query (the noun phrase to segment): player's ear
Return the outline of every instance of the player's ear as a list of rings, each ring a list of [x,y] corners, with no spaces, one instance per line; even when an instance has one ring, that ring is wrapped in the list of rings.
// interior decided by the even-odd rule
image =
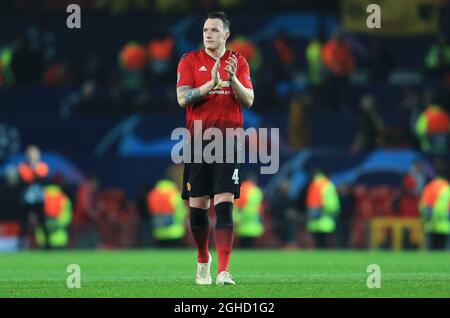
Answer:
[[[225,34],[225,40],[229,40],[227,39],[229,38],[231,33],[229,32],[231,31],[226,31]]]

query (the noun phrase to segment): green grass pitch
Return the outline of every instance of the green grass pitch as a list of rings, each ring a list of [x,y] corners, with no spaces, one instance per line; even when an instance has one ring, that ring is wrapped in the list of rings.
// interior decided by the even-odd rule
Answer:
[[[290,298],[307,297],[450,297],[450,252],[419,252],[321,251],[234,250],[232,257],[230,271],[236,280],[237,286],[195,286],[196,250],[129,250],[127,251],[85,251],[31,252],[6,253],[0,254],[0,297],[167,297],[176,298],[191,297],[220,298],[224,297],[237,298],[259,297],[270,298],[286,297]],[[81,289],[68,289],[66,282],[69,275],[66,271],[68,264],[78,264],[81,269]],[[366,272],[368,264],[378,264],[381,268],[381,288],[369,289],[365,283],[370,273]],[[217,269],[216,255],[213,251],[212,275],[214,283]]]

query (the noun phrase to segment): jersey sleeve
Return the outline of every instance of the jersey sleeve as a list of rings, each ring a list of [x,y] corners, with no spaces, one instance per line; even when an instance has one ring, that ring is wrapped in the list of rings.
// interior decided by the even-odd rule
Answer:
[[[183,56],[180,61],[178,65],[177,72],[177,82],[176,87],[185,86],[195,87],[194,86],[194,78],[191,64],[189,60],[186,56]]]
[[[237,77],[244,87],[251,89],[253,89],[253,86],[251,81],[250,70],[249,66],[245,58],[241,55],[240,54],[238,61],[238,68]]]

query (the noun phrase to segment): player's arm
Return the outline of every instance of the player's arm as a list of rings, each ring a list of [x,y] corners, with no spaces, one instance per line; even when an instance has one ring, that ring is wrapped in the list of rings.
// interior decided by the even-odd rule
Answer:
[[[204,97],[207,93],[213,89],[214,85],[215,84],[210,82],[212,81],[208,81],[208,82],[196,88],[193,88],[189,86],[181,86],[177,88],[177,96],[178,104],[183,108],[196,102]]]
[[[242,84],[236,76],[235,77],[231,79],[231,85],[234,92],[234,94],[236,98],[239,102],[242,105],[248,108],[252,106],[254,99],[254,94],[253,89],[247,88]]]
[[[252,88],[248,88],[243,85],[236,74],[237,70],[237,63],[238,61],[235,55],[231,55],[229,59],[226,61],[227,65],[225,68],[230,76],[232,89],[236,98],[240,104],[248,108],[252,106],[254,99],[254,93]]]
[[[178,104],[183,108],[196,102],[200,100],[213,89],[217,84],[219,80],[218,72],[219,66],[219,62],[217,61],[214,66],[211,72],[211,80],[200,86],[195,88],[187,85],[177,87],[177,96]]]

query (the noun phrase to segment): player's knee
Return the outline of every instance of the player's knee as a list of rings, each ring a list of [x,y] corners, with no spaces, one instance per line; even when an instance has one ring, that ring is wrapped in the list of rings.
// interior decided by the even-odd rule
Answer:
[[[191,207],[190,212],[190,219],[191,229],[194,230],[203,230],[209,228],[208,210],[204,209],[194,208]]]
[[[232,215],[233,203],[229,202],[222,202],[215,205],[216,217],[217,221],[216,222],[216,229],[222,229],[227,228],[232,229],[233,227],[233,220]]]
[[[226,192],[228,193],[223,193],[215,194],[214,197],[214,204],[216,205],[223,202],[229,202],[233,203],[234,201],[234,195],[235,194],[231,193]]]
[[[209,196],[205,196],[201,197],[190,197],[189,200],[189,206],[192,208],[204,209],[208,210],[210,206],[210,201]]]

